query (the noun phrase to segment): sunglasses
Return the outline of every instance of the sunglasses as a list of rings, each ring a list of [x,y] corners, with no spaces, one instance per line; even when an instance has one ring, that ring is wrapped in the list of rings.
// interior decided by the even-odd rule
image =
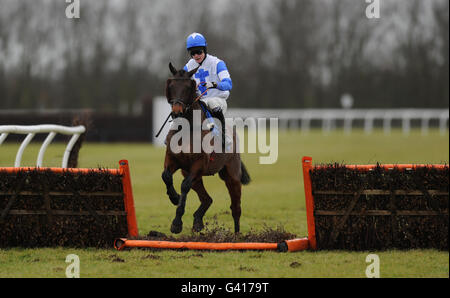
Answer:
[[[203,49],[198,49],[190,51],[190,55],[192,56],[196,55],[200,55],[204,53]]]

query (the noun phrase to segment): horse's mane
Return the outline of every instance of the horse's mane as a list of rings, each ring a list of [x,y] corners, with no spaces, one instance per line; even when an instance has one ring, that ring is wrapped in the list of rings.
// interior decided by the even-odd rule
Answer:
[[[183,69],[181,69],[177,71],[173,76],[175,78],[189,78],[187,77],[188,73],[188,72]]]
[[[177,74],[178,75],[182,77],[184,77],[187,72],[183,69],[182,69],[178,71]]]

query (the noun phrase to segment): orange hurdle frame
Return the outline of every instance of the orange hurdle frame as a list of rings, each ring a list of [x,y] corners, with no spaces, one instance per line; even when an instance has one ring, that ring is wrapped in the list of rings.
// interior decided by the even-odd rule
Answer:
[[[308,238],[309,242],[309,247],[314,250],[317,249],[315,229],[314,208],[314,199],[312,193],[312,187],[311,183],[310,172],[312,168],[312,158],[306,156],[302,158],[303,180],[304,182],[305,200],[307,215]]]
[[[138,237],[138,229],[135,212],[133,192],[132,191],[131,177],[129,169],[128,160],[120,160],[119,163],[120,167],[119,171],[122,176],[122,181],[124,194],[124,198],[125,210],[127,214],[128,233],[130,237]]]

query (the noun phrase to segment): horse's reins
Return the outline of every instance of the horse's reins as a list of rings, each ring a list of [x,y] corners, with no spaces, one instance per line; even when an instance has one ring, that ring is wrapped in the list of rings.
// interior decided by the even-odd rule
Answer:
[[[186,105],[186,107],[188,110],[191,106],[193,104],[199,100],[210,88],[207,88],[207,89],[194,99],[192,103],[188,105]],[[158,138],[158,137],[162,131],[167,122],[171,116],[172,114],[172,112],[170,112],[163,124],[158,132],[155,137]],[[172,78],[175,79],[189,79],[190,81],[190,78]],[[201,82],[197,85],[196,89],[198,89],[198,86],[205,82]]]

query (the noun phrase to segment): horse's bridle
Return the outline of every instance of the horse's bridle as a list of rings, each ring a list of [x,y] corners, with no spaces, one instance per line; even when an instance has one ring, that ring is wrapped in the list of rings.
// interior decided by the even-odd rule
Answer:
[[[190,108],[191,110],[192,105],[197,101],[206,93],[209,88],[207,88],[204,92],[194,99],[192,103],[188,104],[186,104],[180,99],[175,99],[173,103],[171,100],[171,106],[172,106],[177,103],[182,105],[183,109],[185,109],[187,112]],[[173,119],[176,118],[173,114],[173,112],[171,112],[167,117],[163,124],[158,132],[155,137],[157,138],[160,134],[162,131],[162,130],[169,119],[171,116]],[[192,80],[189,78],[177,78],[176,78],[173,77],[168,79],[172,80]],[[198,86],[203,82],[200,82],[196,87],[197,90],[198,88]]]
[[[178,104],[180,104],[185,111],[187,112],[191,109],[193,104],[197,101],[206,93],[209,88],[206,89],[206,90],[192,101],[192,103],[186,104],[180,99],[174,99],[170,101],[171,106],[173,107],[173,105]],[[190,78],[178,78],[172,77],[167,80],[193,80]],[[196,89],[198,89],[198,86],[205,82],[199,82],[201,83],[197,84]]]

